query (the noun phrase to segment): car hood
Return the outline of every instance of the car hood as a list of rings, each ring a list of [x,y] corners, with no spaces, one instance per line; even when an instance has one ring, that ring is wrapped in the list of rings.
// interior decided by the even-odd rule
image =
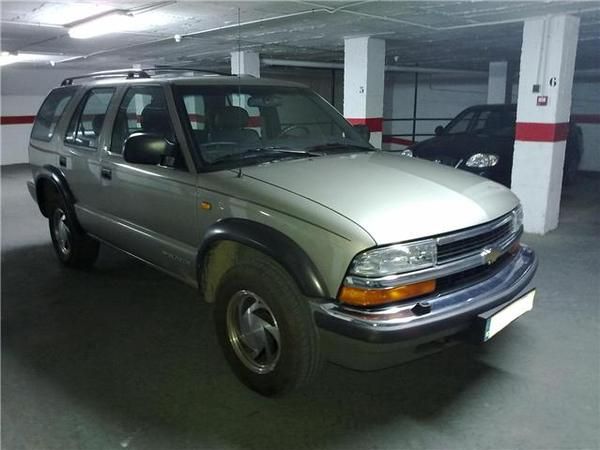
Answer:
[[[480,224],[494,219],[508,212],[518,204],[518,199],[511,191],[492,181],[451,168],[421,160],[378,152],[335,155],[296,160],[279,161],[243,169],[244,175],[298,195],[330,209],[361,227],[380,245],[432,236]]]

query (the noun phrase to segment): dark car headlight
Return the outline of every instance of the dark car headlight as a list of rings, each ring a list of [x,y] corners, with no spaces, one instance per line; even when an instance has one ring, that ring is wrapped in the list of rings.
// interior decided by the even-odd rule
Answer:
[[[485,153],[477,153],[470,156],[464,165],[470,168],[487,168],[496,166],[499,161],[499,156],[495,154]]]

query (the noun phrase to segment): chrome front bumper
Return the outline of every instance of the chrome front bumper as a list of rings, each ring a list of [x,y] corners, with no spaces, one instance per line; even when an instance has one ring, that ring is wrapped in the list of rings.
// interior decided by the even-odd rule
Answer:
[[[455,334],[472,326],[476,316],[497,306],[512,300],[525,289],[533,277],[537,268],[537,259],[533,251],[525,245],[521,245],[519,251],[502,265],[500,269],[487,278],[475,283],[444,292],[393,305],[385,308],[367,310],[349,307],[334,301],[312,305],[317,326],[331,337],[332,334],[358,341],[375,344],[398,343],[420,343]],[[416,303],[427,301],[431,306],[431,312],[417,316],[412,310]]]

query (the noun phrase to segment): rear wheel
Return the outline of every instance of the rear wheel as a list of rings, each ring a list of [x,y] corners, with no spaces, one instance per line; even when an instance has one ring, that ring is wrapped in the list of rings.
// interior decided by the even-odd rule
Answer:
[[[317,332],[307,299],[300,293],[294,282],[282,268],[266,257],[258,256],[232,268],[222,277],[217,293],[214,313],[219,342],[229,363],[237,377],[250,388],[265,396],[278,396],[309,383],[317,375],[321,362]]]
[[[62,199],[52,205],[50,209],[49,220],[49,227],[54,249],[60,262],[66,266],[77,268],[88,268],[92,266],[98,257],[99,249],[99,243],[80,229]]]

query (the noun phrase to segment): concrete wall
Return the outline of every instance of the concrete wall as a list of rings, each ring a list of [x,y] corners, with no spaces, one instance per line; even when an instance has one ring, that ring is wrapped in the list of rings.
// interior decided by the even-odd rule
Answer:
[[[433,74],[418,74],[418,80],[416,117],[421,118],[451,118],[466,107],[487,102],[487,78],[479,79]],[[391,121],[387,119],[413,118],[415,79],[415,74],[387,72],[384,101],[384,135],[395,134],[412,134],[412,122],[406,121]],[[417,121],[416,134],[433,134],[435,127],[439,125],[445,125],[448,121],[432,120]],[[428,137],[417,137],[416,141],[425,139]]]
[[[262,77],[278,79],[302,83],[308,86],[336,107],[341,113],[343,110],[343,70],[315,69],[272,67],[272,68],[262,68]]]
[[[2,165],[28,162],[27,151],[28,141],[32,126],[30,123],[24,124],[5,124],[1,125],[0,134],[0,164]],[[13,95],[5,96],[3,95],[1,99],[1,114],[3,117],[8,116],[29,116],[34,115],[43,100],[44,96],[21,96]]]
[[[73,72],[50,69],[24,69],[12,66],[3,66],[0,71],[0,114],[2,118],[18,116],[35,116],[41,104],[50,90],[59,85],[62,80]],[[2,165],[28,162],[27,148],[32,125],[28,123],[23,124],[1,124],[0,129],[0,164]]]

